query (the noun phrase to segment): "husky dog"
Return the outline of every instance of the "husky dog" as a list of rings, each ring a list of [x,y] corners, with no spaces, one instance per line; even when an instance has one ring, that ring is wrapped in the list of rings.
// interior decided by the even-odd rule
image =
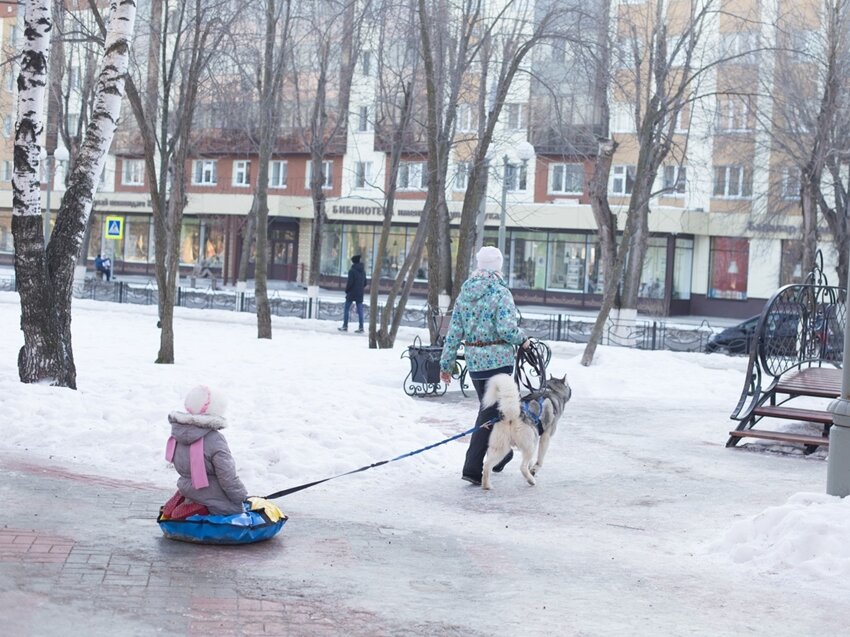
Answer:
[[[544,388],[521,398],[517,386],[509,374],[498,374],[489,380],[482,403],[485,407],[497,403],[501,414],[501,419],[493,424],[486,457],[483,468],[482,488],[491,489],[490,477],[493,467],[515,446],[522,454],[520,470],[530,485],[536,485],[534,476],[541,467],[552,436],[555,432],[557,424],[571,395],[571,389],[565,376],[561,379],[550,376]],[[532,466],[535,449],[537,453],[536,463]]]

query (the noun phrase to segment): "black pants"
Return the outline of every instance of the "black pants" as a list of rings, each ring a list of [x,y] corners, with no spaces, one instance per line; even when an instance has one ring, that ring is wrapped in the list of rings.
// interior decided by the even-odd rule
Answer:
[[[483,471],[483,463],[487,451],[491,427],[481,428],[480,425],[488,421],[499,417],[499,411],[497,405],[492,405],[486,408],[480,406],[485,392],[487,380],[498,374],[510,374],[514,371],[512,365],[500,368],[478,372],[471,379],[479,400],[479,412],[475,423],[478,428],[472,434],[466,456],[462,474],[480,481]]]

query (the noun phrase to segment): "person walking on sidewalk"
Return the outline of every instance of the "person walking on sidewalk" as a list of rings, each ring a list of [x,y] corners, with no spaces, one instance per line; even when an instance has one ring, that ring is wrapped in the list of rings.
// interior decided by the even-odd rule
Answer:
[[[477,268],[464,283],[456,300],[440,361],[441,381],[449,385],[460,342],[464,341],[466,364],[479,400],[479,411],[474,432],[471,437],[461,478],[475,485],[480,485],[491,428],[480,425],[499,417],[497,404],[484,408],[480,405],[489,378],[498,374],[512,374],[514,364],[514,345],[528,347],[529,342],[517,323],[517,313],[512,295],[501,274],[503,259],[501,251],[493,246],[484,246],[477,253]],[[494,471],[501,471],[514,455],[512,450],[494,467]]]
[[[348,273],[348,277],[346,287],[346,294],[344,307],[343,324],[338,330],[347,332],[348,328],[349,315],[352,303],[356,304],[356,308],[359,322],[359,326],[356,332],[360,333],[364,332],[364,313],[363,304],[364,292],[366,284],[366,277],[365,268],[361,261],[361,255],[355,255],[351,257],[352,265]]]

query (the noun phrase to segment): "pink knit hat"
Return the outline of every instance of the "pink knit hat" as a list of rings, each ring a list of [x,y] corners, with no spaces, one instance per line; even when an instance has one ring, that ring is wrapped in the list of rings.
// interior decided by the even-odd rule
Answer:
[[[501,252],[498,248],[491,246],[483,246],[478,252],[476,256],[477,262],[477,269],[500,272],[503,264],[503,256]]]

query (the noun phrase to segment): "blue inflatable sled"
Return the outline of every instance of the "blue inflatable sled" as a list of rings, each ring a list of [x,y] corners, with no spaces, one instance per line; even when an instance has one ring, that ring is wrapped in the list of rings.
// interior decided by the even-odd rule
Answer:
[[[195,515],[180,519],[170,519],[164,516],[161,508],[157,521],[165,537],[173,540],[205,544],[226,545],[254,543],[270,539],[280,531],[288,518],[272,503],[261,498],[251,498],[243,504],[244,512],[240,514],[226,515]]]

